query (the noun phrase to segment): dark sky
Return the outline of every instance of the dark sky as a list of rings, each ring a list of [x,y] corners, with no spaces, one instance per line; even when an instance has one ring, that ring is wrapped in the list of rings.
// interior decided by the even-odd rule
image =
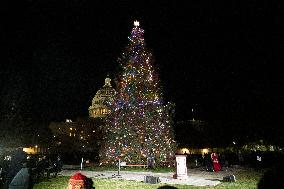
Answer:
[[[69,0],[62,1],[54,0],[24,0],[19,3],[11,2],[7,5],[1,5],[1,17],[0,38],[2,55],[1,66],[1,99],[2,113],[11,108],[23,116],[35,119],[51,121],[82,116],[88,116],[88,108],[96,92],[104,83],[104,79],[107,73],[113,74],[118,66],[117,60],[126,44],[133,24],[133,20],[138,19],[145,30],[145,38],[147,47],[152,50],[155,57],[155,65],[158,69],[164,90],[165,101],[171,101],[176,103],[176,118],[180,120],[192,118],[191,108],[195,108],[195,116],[201,119],[220,124],[226,127],[235,127],[244,128],[254,125],[270,128],[272,126],[280,129],[279,121],[283,121],[283,109],[284,105],[283,90],[284,83],[282,70],[284,46],[283,30],[281,26],[283,22],[283,5],[276,1],[246,1],[242,4],[238,1],[185,1],[186,3],[159,1],[103,1]]]

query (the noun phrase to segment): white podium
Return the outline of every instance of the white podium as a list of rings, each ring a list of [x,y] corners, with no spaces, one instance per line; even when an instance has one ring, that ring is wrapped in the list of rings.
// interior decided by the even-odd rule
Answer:
[[[176,155],[176,171],[174,177],[176,179],[187,179],[187,172],[186,157],[188,156],[184,155]]]

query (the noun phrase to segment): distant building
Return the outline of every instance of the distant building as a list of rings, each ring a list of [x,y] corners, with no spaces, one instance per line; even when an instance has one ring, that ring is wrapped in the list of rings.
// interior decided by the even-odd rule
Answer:
[[[108,77],[106,77],[104,86],[98,90],[95,96],[92,100],[92,105],[88,108],[89,112],[89,118],[83,118],[73,121],[70,119],[66,119],[65,122],[50,122],[49,128],[53,136],[53,145],[59,147],[63,150],[69,151],[83,149],[89,150],[96,147],[97,144],[103,135],[102,131],[100,129],[105,123],[105,117],[110,111],[107,106],[107,102],[112,100],[116,92],[111,85],[111,79]],[[89,119],[91,118],[97,118],[95,119]]]
[[[50,129],[54,137],[62,136],[62,135],[66,136],[75,137],[78,131],[77,130],[79,126],[77,122],[72,122],[72,120],[68,119],[67,118],[65,122],[51,122],[49,126]]]
[[[179,147],[178,149],[177,147],[176,154],[188,154],[186,155],[195,154],[201,154],[203,155],[207,153],[211,153],[212,151],[212,149],[208,148],[193,148]]]
[[[102,125],[104,125],[104,118],[92,119],[85,118],[83,119],[77,119],[75,122],[67,118],[65,122],[50,122],[49,128],[53,136],[52,142],[52,146],[57,148],[62,150],[60,151],[79,151],[90,150],[94,149],[101,138],[102,138],[103,134],[101,131]]]
[[[95,96],[92,100],[92,104],[89,108],[89,117],[97,118],[98,117],[104,117],[108,114],[110,110],[108,108],[106,104],[108,100],[112,100],[113,97],[116,92],[115,91],[111,85],[110,81],[112,80],[108,77],[106,77],[104,86],[100,89],[97,92]]]

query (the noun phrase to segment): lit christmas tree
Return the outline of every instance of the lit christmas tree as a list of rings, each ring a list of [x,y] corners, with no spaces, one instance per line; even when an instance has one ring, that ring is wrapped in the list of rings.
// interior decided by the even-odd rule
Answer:
[[[158,85],[159,81],[152,65],[152,55],[145,47],[143,34],[144,30],[139,27],[139,22],[135,20],[134,26],[129,37],[129,43],[119,60],[122,70],[119,76],[117,86],[117,93],[113,101],[109,103],[111,111],[106,120],[106,129],[105,138],[100,152],[101,164],[114,164],[120,159],[130,164],[137,163],[142,163],[146,164],[149,157],[155,158],[156,165],[171,165],[174,156],[175,144],[173,133],[171,115],[172,104],[163,105],[161,90]]]

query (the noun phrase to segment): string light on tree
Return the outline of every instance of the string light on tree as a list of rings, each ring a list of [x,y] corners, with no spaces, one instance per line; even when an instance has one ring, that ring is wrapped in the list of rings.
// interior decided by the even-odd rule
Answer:
[[[129,163],[146,163],[147,157],[154,156],[157,163],[168,162],[173,159],[175,148],[175,142],[173,139],[173,133],[171,115],[172,104],[164,104],[158,76],[152,64],[153,60],[151,52],[146,49],[144,39],[144,31],[140,26],[139,21],[134,21],[134,26],[129,37],[129,43],[126,47],[119,60],[122,70],[117,80],[117,93],[113,101],[109,104],[111,111],[106,120],[107,125],[106,130],[105,140],[100,152],[101,164],[110,163],[115,164],[118,158]]]

